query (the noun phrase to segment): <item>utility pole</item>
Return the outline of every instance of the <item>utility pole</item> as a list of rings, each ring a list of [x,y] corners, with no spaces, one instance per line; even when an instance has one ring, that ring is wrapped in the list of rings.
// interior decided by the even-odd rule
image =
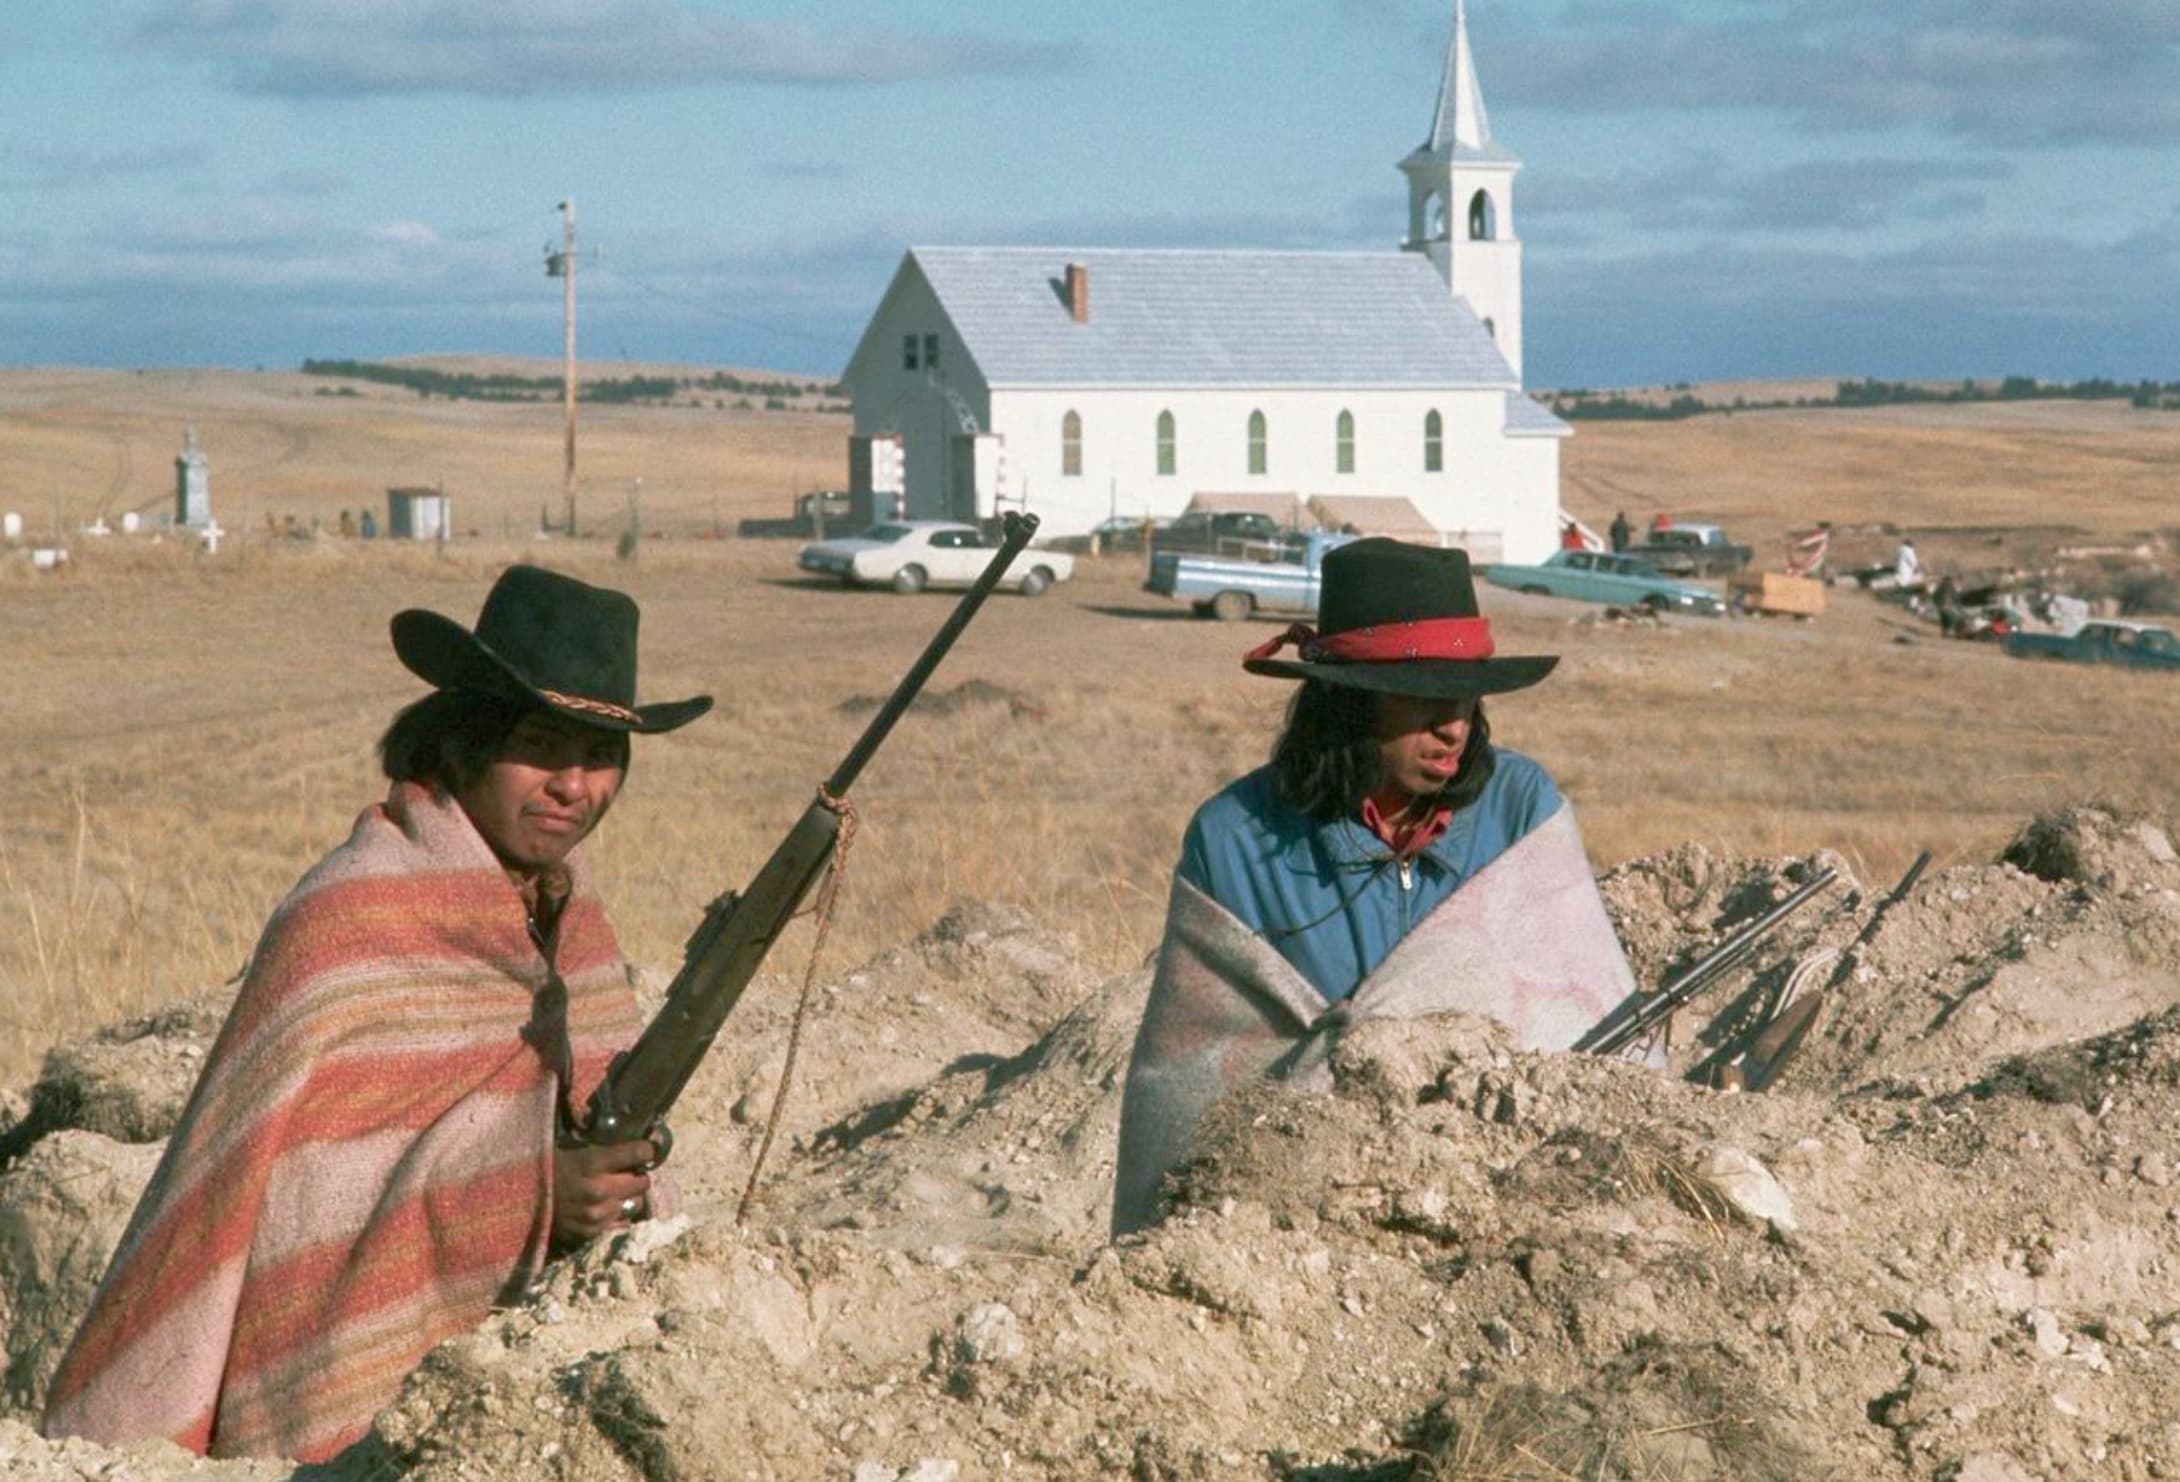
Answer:
[[[564,389],[565,437],[564,486],[566,534],[572,538],[576,532],[577,465],[576,460],[577,404],[576,297],[576,248],[577,210],[572,198],[558,203],[557,209],[563,214],[563,242],[560,252],[546,251],[546,275],[564,279]]]

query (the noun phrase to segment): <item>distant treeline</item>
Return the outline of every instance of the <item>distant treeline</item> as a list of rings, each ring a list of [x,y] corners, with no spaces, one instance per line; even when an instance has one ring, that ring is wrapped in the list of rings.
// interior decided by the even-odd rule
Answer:
[[[304,374],[358,380],[405,387],[424,397],[506,402],[558,401],[563,393],[563,378],[448,372],[432,368],[340,359],[306,359],[301,366]],[[823,388],[782,380],[751,380],[720,371],[705,377],[634,376],[579,381],[578,399],[585,402],[624,403],[670,400],[679,393],[711,391],[764,396],[769,404],[809,393],[838,396],[845,393],[839,382]]]
[[[2098,400],[2127,400],[2137,408],[2159,409],[2180,406],[2180,384],[2145,380],[2128,384],[2098,377],[2076,382],[2045,382],[2033,377],[2007,376],[1995,387],[1964,379],[1957,387],[1939,387],[1865,379],[1837,383],[1836,404],[1846,406],[1939,402],[1943,403],[2057,399]]]
[[[1737,396],[1730,402],[1702,400],[1686,382],[1666,389],[1677,393],[1666,401],[1644,400],[1619,392],[1599,393],[1580,388],[1550,394],[1551,409],[1568,420],[1677,420],[1704,414],[1745,410],[1874,406],[1916,403],[1967,403],[2049,399],[2124,400],[2141,409],[2180,409],[2180,384],[2145,380],[2128,384],[2099,377],[2075,382],[2045,382],[2033,377],[2009,376],[1994,385],[1968,379],[1945,386],[1865,379],[1836,382],[1833,396],[1755,400]]]
[[[693,390],[727,392],[785,398],[805,394],[838,397],[848,395],[845,383],[837,381],[821,387],[808,383],[779,380],[749,380],[727,372],[716,372],[707,377],[684,379],[681,384]]]
[[[1572,420],[1677,420],[1724,408],[1710,405],[1690,394],[1678,394],[1666,403],[1634,399],[1620,393],[1601,395],[1581,390],[1554,394],[1550,406],[1559,416]]]

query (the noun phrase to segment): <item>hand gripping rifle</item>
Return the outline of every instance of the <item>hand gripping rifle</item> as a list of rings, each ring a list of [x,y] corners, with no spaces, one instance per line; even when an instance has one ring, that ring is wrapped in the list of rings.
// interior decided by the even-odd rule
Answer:
[[[712,902],[686,945],[684,962],[669,987],[663,1007],[630,1048],[614,1058],[590,1100],[582,1128],[564,1129],[563,1141],[603,1146],[650,1137],[664,1161],[672,1141],[663,1119],[704,1057],[770,948],[834,854],[848,790],[1039,525],[1036,515],[1010,512],[1004,515],[1001,546],[811,803],[742,894],[727,893]]]
[[[1626,1000],[1576,1042],[1574,1050],[1614,1056],[1644,1037],[1720,975],[1742,962],[1762,939],[1833,882],[1837,872],[1828,867],[1651,995]]]

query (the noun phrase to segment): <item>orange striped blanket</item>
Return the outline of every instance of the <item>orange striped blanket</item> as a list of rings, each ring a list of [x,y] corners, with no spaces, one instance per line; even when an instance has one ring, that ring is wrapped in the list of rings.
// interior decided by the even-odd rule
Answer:
[[[201,1453],[325,1459],[362,1435],[422,1355],[522,1289],[541,1266],[549,1236],[557,1080],[535,1043],[545,1043],[548,971],[515,886],[457,804],[415,784],[396,784],[387,802],[361,814],[349,839],[308,873],[272,916],[212,1055],[50,1391],[46,1431],[111,1442],[162,1436]],[[622,955],[578,857],[557,941],[579,1106],[639,1025]]]

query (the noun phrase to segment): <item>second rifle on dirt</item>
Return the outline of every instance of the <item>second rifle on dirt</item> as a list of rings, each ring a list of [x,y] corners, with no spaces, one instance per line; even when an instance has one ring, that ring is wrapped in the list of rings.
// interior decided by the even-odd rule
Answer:
[[[1833,882],[1837,871],[1827,867],[1651,995],[1633,996],[1596,1025],[1573,1046],[1574,1050],[1603,1055],[1617,1055],[1648,1036],[1712,981],[1744,960],[1761,940]]]

